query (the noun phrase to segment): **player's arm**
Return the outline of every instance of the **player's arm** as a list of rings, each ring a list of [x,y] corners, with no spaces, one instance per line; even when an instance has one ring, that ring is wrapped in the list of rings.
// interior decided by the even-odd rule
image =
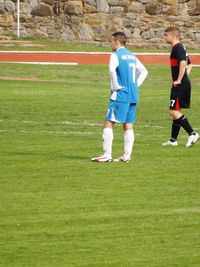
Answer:
[[[137,81],[138,87],[140,87],[146,78],[148,74],[148,72],[144,65],[137,59],[136,60],[136,71]]]
[[[173,84],[175,87],[179,84],[181,84],[182,79],[185,73],[186,67],[186,62],[185,60],[181,60],[179,63],[179,71],[178,78],[177,80],[173,82]]]
[[[187,56],[186,49],[181,45],[177,47],[177,58],[179,62],[179,72],[177,80],[173,82],[173,84],[175,87],[179,84],[181,84],[182,79],[185,73],[187,65]]]
[[[189,76],[190,73],[192,69],[192,65],[189,57],[187,57],[187,75]]]
[[[190,73],[192,69],[192,64],[188,64],[190,65],[187,65],[187,75],[189,76]]]
[[[111,89],[114,90],[118,90],[124,88],[118,84],[117,75],[116,70],[119,65],[119,63],[117,55],[113,53],[110,58],[109,69],[111,81]]]

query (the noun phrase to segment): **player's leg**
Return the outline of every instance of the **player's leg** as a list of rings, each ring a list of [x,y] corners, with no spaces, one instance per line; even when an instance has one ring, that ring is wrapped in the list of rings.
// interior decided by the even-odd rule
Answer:
[[[170,100],[169,113],[172,119],[171,134],[171,135],[170,139],[166,142],[161,145],[166,146],[176,146],[178,145],[177,141],[181,126],[177,122],[176,120],[180,117],[182,116],[181,111],[181,109],[179,105],[179,91],[175,89],[177,88],[172,87],[170,96]]]
[[[172,119],[171,136],[169,140],[165,143],[163,143],[163,146],[176,146],[178,145],[177,141],[181,126],[180,125],[177,121],[177,118],[180,118],[182,116],[182,112],[181,114],[180,110],[169,110],[169,113],[172,118]]]
[[[112,162],[112,144],[114,136],[113,135],[113,127],[115,123],[116,119],[116,117],[115,119],[116,114],[115,110],[117,110],[115,101],[110,101],[109,103],[107,112],[103,127],[102,139],[103,141],[103,155],[96,157],[92,158],[91,160],[94,162]]]
[[[193,134],[194,132],[194,131],[191,126],[188,120],[185,116],[186,115],[182,114],[179,110],[170,110],[170,114],[173,119],[173,123],[175,123],[178,127],[178,125],[184,129],[188,134],[189,135]]]
[[[196,143],[199,139],[200,138],[198,133],[194,131],[191,125],[188,120],[185,116],[185,115],[180,112],[177,113],[175,110],[170,110],[170,114],[173,118],[173,123],[180,127],[181,127],[186,131],[189,136],[186,145],[186,147],[189,147]]]
[[[181,126],[187,132],[189,136],[194,134],[194,132],[186,117],[182,114],[181,109],[184,108],[189,108],[190,104],[190,89],[191,91],[190,83],[186,84],[183,84],[179,86],[176,87],[172,87],[171,91],[170,100],[169,113],[172,119],[171,137],[170,140],[165,143],[161,144],[164,146],[177,146],[177,140],[180,130]]]
[[[199,140],[199,134],[194,131],[188,120],[185,116],[181,111],[181,108],[189,108],[190,104],[190,87],[188,86],[184,88],[186,89],[184,90],[178,90],[178,88],[172,90],[170,98],[170,108],[169,113],[172,118],[172,125],[171,136],[170,140],[165,143],[163,143],[163,146],[177,146],[177,138],[181,127],[187,132],[189,136],[186,144],[186,148],[191,146]]]
[[[179,125],[186,131],[189,136],[186,145],[186,147],[189,147],[196,143],[199,139],[200,138],[198,133],[194,131],[194,130],[186,117],[182,114],[181,115],[177,120],[176,120]],[[191,87],[190,81],[188,80],[181,85],[181,86],[180,103],[180,107],[183,108],[187,108],[187,110],[190,106]]]
[[[131,159],[132,151],[134,143],[134,138],[135,140],[134,135],[133,124],[131,123],[126,123],[122,126],[124,126],[124,153],[123,157],[124,161],[129,161]]]
[[[115,123],[115,122],[105,120],[104,123],[103,133],[102,135],[103,143],[103,147],[104,155],[108,158],[112,159],[112,144],[114,136],[113,133],[113,127]]]
[[[103,155],[96,157],[92,158],[91,160],[95,162],[112,162],[112,151],[113,133],[113,128],[114,122],[109,121],[105,120],[104,123],[102,136],[103,148]]]
[[[192,144],[193,139],[196,138],[196,134],[192,127],[191,126],[188,120],[185,116],[186,115],[182,114],[180,110],[169,110],[169,113],[172,118],[172,122],[171,137],[169,141],[165,143],[163,143],[164,147],[165,145],[172,146],[177,146],[177,138],[181,127],[187,132],[190,138],[189,137],[188,142],[190,139],[190,142],[185,146],[191,146]]]
[[[133,122],[135,121],[136,115],[136,104],[130,104],[127,112],[126,121],[123,125],[124,131],[124,152],[123,156],[122,156],[115,160],[115,161],[122,162],[129,162],[131,159],[132,151],[134,143],[134,137]]]

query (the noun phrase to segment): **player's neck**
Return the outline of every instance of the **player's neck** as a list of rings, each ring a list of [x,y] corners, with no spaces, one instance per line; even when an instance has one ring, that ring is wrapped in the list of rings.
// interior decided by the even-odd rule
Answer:
[[[115,51],[116,51],[122,48],[126,48],[125,47],[120,45],[120,46],[117,47]]]
[[[172,48],[173,47],[179,43],[180,43],[180,40],[178,39],[174,39],[171,44]]]

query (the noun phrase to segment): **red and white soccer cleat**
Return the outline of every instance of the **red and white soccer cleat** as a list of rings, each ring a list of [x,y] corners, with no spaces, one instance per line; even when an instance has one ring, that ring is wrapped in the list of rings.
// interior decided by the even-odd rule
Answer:
[[[109,163],[113,161],[111,157],[108,157],[104,155],[101,156],[92,158],[91,161],[96,162],[108,162]]]
[[[122,156],[116,159],[114,159],[114,163],[115,162],[128,163],[131,159],[130,158],[125,156]]]

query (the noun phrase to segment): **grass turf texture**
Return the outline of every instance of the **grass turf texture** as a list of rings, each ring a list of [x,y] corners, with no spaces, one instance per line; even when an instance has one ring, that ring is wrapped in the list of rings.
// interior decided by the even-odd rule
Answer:
[[[93,52],[110,52],[110,43],[109,41],[104,43],[96,42],[90,42],[70,41],[52,40],[43,38],[41,39],[36,38],[32,37],[24,37],[18,38],[15,36],[13,36],[13,40],[4,41],[0,42],[0,51],[10,51],[14,50],[25,51],[65,51],[63,52],[70,51],[75,51],[80,52],[84,51]],[[170,51],[170,47],[159,49],[148,48],[142,47],[144,48],[137,48],[133,46],[128,45],[128,49],[129,48],[135,52],[139,53],[144,52],[152,52],[156,53],[160,52],[169,53]],[[187,49],[188,53],[200,53],[200,49]]]
[[[90,162],[90,157],[101,154],[101,144],[102,124],[106,111],[109,95],[109,83],[107,66],[41,66],[0,64],[1,75],[0,84],[0,163],[0,192],[1,196],[0,211],[0,266],[12,267],[33,266],[63,267],[80,266],[101,266],[167,267],[171,266],[190,267],[200,265],[199,221],[200,217],[199,198],[200,175],[199,170],[199,157],[200,143],[189,149],[184,147],[188,136],[181,130],[178,148],[161,147],[161,143],[169,139],[171,123],[167,113],[170,83],[169,67],[159,66],[148,66],[149,75],[140,92],[140,102],[135,127],[136,139],[132,161],[128,164],[99,164]],[[193,84],[192,107],[186,114],[195,128],[200,126],[198,107],[200,99],[199,90],[199,69],[194,68],[191,74]],[[121,126],[116,126],[113,150],[114,157],[121,155],[123,148],[123,132]]]

